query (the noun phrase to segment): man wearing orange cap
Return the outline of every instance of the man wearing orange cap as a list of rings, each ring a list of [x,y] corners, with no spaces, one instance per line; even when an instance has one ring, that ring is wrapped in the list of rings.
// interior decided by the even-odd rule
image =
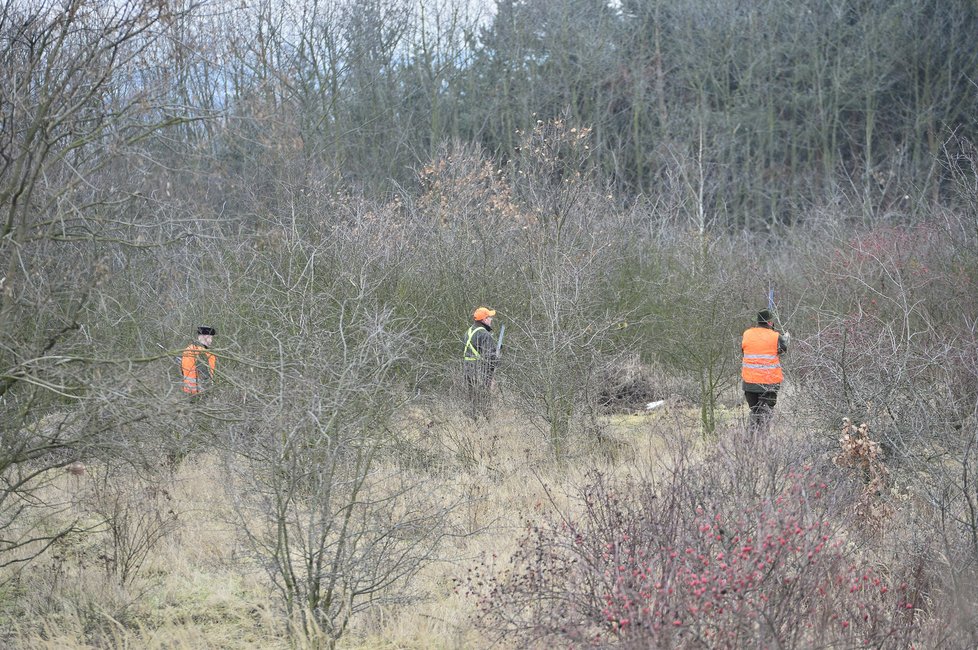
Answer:
[[[467,330],[464,351],[464,374],[471,409],[470,416],[477,421],[480,412],[488,422],[490,414],[490,390],[494,384],[493,377],[499,356],[492,333],[492,321],[497,311],[480,306],[473,313],[474,324]]]

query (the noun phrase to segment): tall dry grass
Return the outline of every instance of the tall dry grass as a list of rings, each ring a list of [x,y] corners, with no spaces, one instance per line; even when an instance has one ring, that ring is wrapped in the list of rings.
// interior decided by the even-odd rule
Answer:
[[[151,476],[90,463],[81,474],[64,471],[53,476],[50,499],[70,504],[60,517],[81,521],[86,532],[66,538],[42,560],[17,571],[4,569],[0,608],[9,623],[3,641],[14,647],[289,647],[288,627],[269,582],[234,527],[233,499],[224,476],[224,461],[215,451],[192,455],[173,469]],[[571,509],[574,490],[596,466],[611,472],[653,475],[658,471],[664,431],[694,430],[696,415],[682,410],[646,416],[617,416],[603,419],[603,436],[575,438],[569,452],[556,459],[535,428],[527,426],[523,415],[499,403],[493,423],[473,425],[452,403],[440,403],[406,414],[400,434],[404,452],[388,458],[378,472],[396,471],[426,482],[444,502],[456,502],[449,540],[438,560],[428,564],[404,590],[398,604],[373,608],[355,620],[341,647],[478,647],[485,638],[472,624],[473,603],[457,591],[458,580],[474,563],[511,554],[526,522],[553,508]],[[173,520],[172,529],[155,542],[138,570],[124,582],[112,567],[112,528],[97,505],[107,486],[134,502],[125,504],[129,509],[162,505]],[[147,503],[143,492],[121,488],[147,484],[167,496]],[[327,644],[322,638],[292,640],[311,647]]]
[[[433,497],[456,503],[448,539],[436,561],[428,562],[391,605],[372,607],[357,617],[337,648],[473,648],[495,643],[516,647],[527,644],[525,637],[497,638],[496,631],[483,627],[485,601],[473,596],[472,589],[502,578],[502,572],[475,577],[480,568],[503,568],[510,559],[526,552],[527,531],[553,521],[581,516],[586,507],[580,496],[596,470],[614,482],[664,485],[680,469],[687,471],[708,459],[718,485],[726,484],[731,492],[706,495],[716,509],[749,502],[751,493],[770,500],[790,481],[786,469],[803,463],[851,476],[852,485],[861,485],[862,476],[845,461],[852,445],[821,445],[819,437],[798,433],[800,420],[789,397],[776,417],[770,438],[760,441],[745,437],[745,411],[741,405],[723,410],[717,437],[702,438],[696,408],[680,404],[647,414],[602,416],[602,436],[579,435],[568,452],[556,457],[522,415],[501,403],[492,422],[474,425],[451,403],[437,403],[405,413],[401,423],[402,452],[386,460],[382,472],[395,470],[429,482]],[[68,514],[92,525],[87,533],[69,538],[44,559],[16,573],[6,568],[0,598],[5,645],[17,648],[145,647],[150,648],[317,648],[331,645],[325,636],[290,637],[288,622],[267,578],[232,523],[233,499],[224,477],[224,461],[214,452],[191,456],[171,472],[158,477],[178,522],[173,531],[157,543],[133,580],[123,583],[107,566],[108,530],[92,517],[90,503],[105,469],[91,466],[81,476],[64,472],[49,486],[72,505]],[[873,521],[872,531],[833,522],[835,533],[880,580],[911,583],[911,593],[900,602],[912,602],[916,639],[962,641],[968,632],[950,626],[938,607],[951,597],[935,588],[943,569],[924,555],[933,548],[907,524],[927,517],[921,505],[910,498],[892,498],[867,484],[867,491],[853,493],[847,504],[838,488],[823,495],[833,501],[830,510],[855,520],[870,502],[886,502],[885,520]],[[825,432],[824,440],[836,440],[838,432]],[[909,558],[900,553],[909,546],[916,550]]]

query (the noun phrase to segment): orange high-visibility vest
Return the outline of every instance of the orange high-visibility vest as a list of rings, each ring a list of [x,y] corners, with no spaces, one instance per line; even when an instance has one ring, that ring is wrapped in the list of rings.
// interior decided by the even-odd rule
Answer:
[[[216,356],[211,353],[203,345],[191,344],[184,351],[181,358],[181,367],[183,378],[183,391],[189,394],[199,393],[205,381],[213,379],[216,366]]]
[[[742,345],[743,354],[742,377],[745,382],[756,384],[779,384],[784,380],[778,353],[778,344],[779,334],[775,330],[761,327],[754,327],[744,331]]]

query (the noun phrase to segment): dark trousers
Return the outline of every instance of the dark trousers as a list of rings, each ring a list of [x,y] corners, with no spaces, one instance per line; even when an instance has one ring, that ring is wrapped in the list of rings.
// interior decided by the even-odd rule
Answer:
[[[749,391],[745,391],[745,395],[750,411],[750,430],[754,432],[766,432],[772,412],[773,412],[777,399],[777,391],[753,392]]]
[[[481,415],[489,422],[491,414],[491,374],[486,363],[478,362],[468,362],[464,363],[464,378],[466,385],[468,404],[468,414],[471,419],[476,420]]]

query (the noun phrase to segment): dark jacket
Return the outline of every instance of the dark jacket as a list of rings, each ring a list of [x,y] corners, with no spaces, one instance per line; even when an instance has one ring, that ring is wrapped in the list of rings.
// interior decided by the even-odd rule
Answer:
[[[472,376],[481,375],[484,380],[488,382],[492,377],[498,363],[498,356],[496,352],[496,342],[491,333],[492,327],[481,321],[476,321],[464,335],[463,357],[465,361],[466,374]]]

